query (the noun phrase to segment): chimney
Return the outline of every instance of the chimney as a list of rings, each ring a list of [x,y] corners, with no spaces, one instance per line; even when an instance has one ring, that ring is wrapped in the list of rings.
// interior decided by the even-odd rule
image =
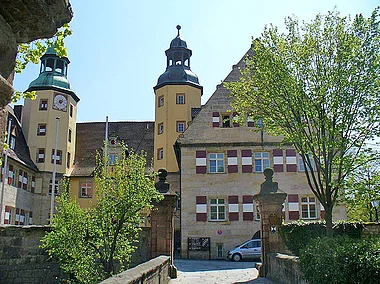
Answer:
[[[23,108],[25,107],[22,105],[14,105],[14,113],[17,119],[19,120],[20,124],[22,124]]]

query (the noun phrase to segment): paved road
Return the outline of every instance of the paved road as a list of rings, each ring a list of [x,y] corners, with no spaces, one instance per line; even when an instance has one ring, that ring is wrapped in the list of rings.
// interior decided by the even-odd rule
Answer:
[[[238,284],[274,284],[266,278],[257,278],[258,272],[255,266],[256,262],[241,261],[243,262],[234,262],[226,260],[199,260],[175,259],[174,263],[178,270],[178,278],[170,280],[170,284],[180,283],[183,284]]]

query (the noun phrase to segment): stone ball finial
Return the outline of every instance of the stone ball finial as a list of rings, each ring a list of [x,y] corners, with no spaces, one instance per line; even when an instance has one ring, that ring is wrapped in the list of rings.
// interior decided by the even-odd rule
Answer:
[[[274,173],[273,169],[269,168],[265,168],[263,172],[266,180],[272,180],[273,178]]]
[[[164,168],[162,168],[158,170],[159,181],[160,180],[161,180],[165,181],[168,174],[167,170]]]
[[[180,32],[181,26],[179,25],[177,25],[176,28],[178,31],[178,36],[177,34],[178,38],[180,36]]]
[[[274,173],[273,169],[269,168],[265,168],[267,169],[264,169],[265,180],[261,185],[260,193],[258,194],[273,194],[277,192],[278,188],[278,184],[277,182],[273,182],[273,177]]]

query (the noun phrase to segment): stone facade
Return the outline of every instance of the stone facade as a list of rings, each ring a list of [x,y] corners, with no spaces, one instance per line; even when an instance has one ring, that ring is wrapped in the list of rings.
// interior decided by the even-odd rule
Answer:
[[[66,276],[61,272],[57,263],[48,259],[48,255],[40,248],[40,240],[49,229],[49,228],[42,226],[26,226],[22,227],[18,226],[0,226],[0,283],[60,283],[60,280]]]
[[[181,191],[181,248],[183,257],[202,258],[226,258],[228,250],[252,237],[260,228],[260,217],[257,206],[253,199],[253,195],[258,194],[261,184],[264,180],[263,171],[267,166],[275,169],[274,179],[279,185],[279,192],[284,192],[288,194],[282,214],[286,221],[302,219],[310,220],[323,218],[324,210],[310,190],[304,173],[302,169],[302,162],[292,146],[282,144],[282,137],[270,136],[259,130],[260,123],[247,120],[243,125],[237,125],[232,118],[237,115],[230,105],[229,91],[221,84],[200,111],[183,134],[176,140],[180,149]],[[188,237],[209,237],[211,241],[210,253],[202,251],[188,253]],[[226,78],[225,82],[238,80],[240,74],[239,69],[244,67],[244,56]],[[334,213],[334,219],[346,219],[346,214],[344,207],[337,207]]]
[[[170,258],[166,256],[160,256],[133,268],[125,271],[101,282],[103,284],[115,284],[119,283],[130,284],[138,283],[145,284],[165,284],[169,283],[170,279],[169,275],[170,269]]]

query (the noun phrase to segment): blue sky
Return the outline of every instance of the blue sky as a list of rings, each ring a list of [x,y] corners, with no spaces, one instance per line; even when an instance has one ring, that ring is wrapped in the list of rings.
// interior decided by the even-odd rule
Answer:
[[[144,0],[138,1],[116,0],[106,1],[94,0],[90,1],[70,0],[74,11],[74,17],[71,23],[73,34],[66,41],[70,61],[68,77],[76,93],[81,100],[78,105],[78,122],[89,121],[104,121],[108,114],[110,121],[132,121],[154,120],[154,94],[153,89],[159,76],[165,71],[166,63],[165,50],[169,48],[170,41],[177,35],[176,24],[182,25],[181,37],[187,41],[187,45],[193,52],[191,63],[191,70],[197,74],[204,89],[202,100],[203,105],[215,90],[216,85],[221,82],[249,48],[252,37],[259,37],[265,25],[272,23],[282,30],[285,16],[295,15],[301,20],[310,21],[318,13],[324,14],[335,8],[343,15],[353,15],[361,13],[368,18],[376,6],[380,4],[378,0],[324,0],[312,1],[290,0],[286,1],[276,0],[259,1],[255,0],[237,0],[233,1],[213,0],[176,1],[172,0],[150,1]],[[30,64],[21,75],[17,75],[14,84],[17,90],[23,91],[39,75],[39,65]]]

